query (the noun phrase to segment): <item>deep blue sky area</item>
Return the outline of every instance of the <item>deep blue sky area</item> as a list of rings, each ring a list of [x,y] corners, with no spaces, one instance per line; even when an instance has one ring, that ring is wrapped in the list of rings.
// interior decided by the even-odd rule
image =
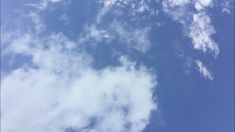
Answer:
[[[3,83],[1,86],[2,94],[1,109],[3,114],[12,109],[18,109],[19,105],[28,105],[29,103],[22,101],[12,106],[6,106],[12,97],[21,97],[16,94],[11,96],[12,92],[9,93],[5,92],[8,87],[14,89],[15,85],[9,85],[6,80],[13,77],[12,83],[17,82],[16,85],[26,91],[28,85],[34,92],[36,88],[47,87],[47,81],[40,84],[41,79],[35,84],[27,83],[29,69],[35,69],[29,76],[37,75],[36,78],[51,68],[58,68],[58,78],[63,75],[63,71],[70,71],[70,68],[66,69],[63,52],[67,55],[73,55],[72,63],[67,63],[72,67],[81,53],[91,62],[88,66],[75,68],[78,72],[79,78],[88,71],[90,76],[92,71],[97,71],[94,75],[98,75],[105,69],[113,69],[114,73],[118,73],[117,68],[121,66],[120,58],[123,56],[127,57],[129,61],[134,63],[136,71],[141,71],[142,67],[150,71],[149,75],[156,77],[156,84],[150,93],[153,97],[152,99],[157,108],[151,112],[150,116],[145,116],[148,120],[143,129],[132,130],[130,127],[135,125],[130,122],[124,125],[125,131],[162,132],[234,132],[234,35],[234,0],[222,0],[221,3],[216,0],[207,0],[211,2],[207,5],[202,5],[206,0],[201,0],[202,9],[196,9],[196,0],[189,1],[185,3],[179,2],[181,0],[168,0],[128,1],[124,4],[118,0],[112,0],[111,4],[106,0],[53,0],[1,0],[1,79]],[[51,132],[61,130],[67,132],[91,131],[90,127],[97,131],[118,131],[109,124],[109,128],[99,128],[99,122],[103,124],[103,120],[99,118],[99,112],[95,114],[82,116],[80,120],[85,120],[89,123],[83,127],[72,125],[71,121],[76,121],[75,116],[68,117],[71,124],[50,122],[58,125],[58,130],[50,127]],[[8,123],[14,120],[19,121],[25,116],[18,111],[19,115],[15,114],[1,117],[2,132],[14,132],[14,127],[18,129],[14,123],[12,125]],[[57,54],[51,56],[49,53],[57,53],[57,46],[60,42],[65,46],[67,40],[75,43],[75,47],[69,52],[58,49],[61,56]],[[202,37],[197,39],[199,45],[208,46],[211,39],[214,47],[218,46],[219,50],[219,55],[214,55],[215,50],[209,46],[205,51],[201,48],[195,48],[196,43],[192,40],[198,35]],[[45,130],[50,124],[44,124],[36,125],[41,120],[37,120],[36,116],[32,116],[32,121],[26,116],[28,122],[35,122],[36,126],[41,127],[38,132]],[[60,100],[50,106],[55,108],[53,117],[57,108],[70,107],[65,105],[60,105]],[[25,32],[32,35],[30,42],[21,40],[16,38],[23,38]],[[62,34],[56,42],[49,37],[52,34]],[[59,119],[66,121],[67,114],[60,113]],[[81,114],[79,110],[75,112],[63,108],[62,112],[66,112]],[[21,127],[19,132],[27,132],[32,129]],[[130,84],[129,87],[132,88],[133,93],[138,90],[135,85]],[[40,51],[35,50],[29,51],[39,43]],[[110,78],[109,82],[103,87],[110,86],[115,78]],[[51,82],[52,76],[48,81],[50,87],[57,87]],[[16,81],[18,76],[23,80],[24,85]],[[94,77],[87,84],[93,84],[96,88]],[[24,68],[24,74],[13,72]],[[41,53],[45,55],[45,59],[41,57],[35,58]],[[192,20],[197,14],[202,15],[196,20]],[[28,49],[23,48],[26,42],[30,45]],[[144,11],[135,9],[143,5]],[[39,97],[43,90],[38,90],[39,94],[33,95]],[[92,97],[90,93],[87,97],[88,103]],[[100,76],[100,82],[107,73]],[[64,85],[69,88],[73,83]],[[27,109],[19,108],[22,113]],[[69,74],[69,78],[73,78],[73,73]],[[109,113],[108,117],[112,119],[113,115]],[[40,97],[36,102],[43,102]],[[128,108],[124,113],[131,113]],[[189,35],[199,31],[197,35]],[[39,74],[35,71],[43,69]],[[48,75],[55,74],[52,70]],[[53,57],[58,57],[58,63]],[[32,106],[32,109],[37,111],[36,107]],[[47,50],[46,43],[50,43]],[[137,79],[143,77],[138,74]],[[116,105],[111,103],[110,108]],[[200,41],[203,37],[208,39]],[[96,89],[91,90],[96,94]],[[196,62],[202,62],[201,66]],[[141,104],[147,103],[141,100]],[[122,87],[122,83],[117,86]],[[82,83],[82,86],[88,86]],[[81,65],[82,61],[77,64]],[[205,21],[209,18],[209,22]],[[40,45],[43,47],[41,51]],[[33,96],[30,91],[28,93]],[[99,106],[103,108],[107,106]],[[121,107],[122,110],[126,106]],[[7,128],[11,125],[11,129]]]

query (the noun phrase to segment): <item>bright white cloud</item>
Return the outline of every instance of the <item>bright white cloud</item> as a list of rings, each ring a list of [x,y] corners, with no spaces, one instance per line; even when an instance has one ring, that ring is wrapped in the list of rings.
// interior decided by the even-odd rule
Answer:
[[[205,79],[213,80],[215,78],[211,75],[213,74],[208,70],[206,66],[204,66],[204,65],[200,60],[196,60],[195,62],[197,66],[197,69],[200,73]]]
[[[125,131],[135,132],[142,131],[148,123],[150,115],[152,110],[156,109],[156,105],[153,99],[153,89],[156,85],[155,76],[150,73],[148,69],[143,66],[136,68],[135,63],[130,61],[125,57],[120,57],[120,66],[111,67],[107,67],[100,70],[95,70],[91,65],[92,58],[77,47],[76,43],[70,40],[62,34],[52,34],[47,37],[44,37],[25,33],[19,34],[6,41],[8,45],[3,55],[7,55],[20,54],[32,57],[32,62],[37,67],[26,66],[22,66],[10,72],[1,79],[1,131],[6,132],[16,131],[21,132],[61,132],[67,129],[74,129],[82,132],[93,131],[100,131],[107,132],[112,131],[116,132]]]

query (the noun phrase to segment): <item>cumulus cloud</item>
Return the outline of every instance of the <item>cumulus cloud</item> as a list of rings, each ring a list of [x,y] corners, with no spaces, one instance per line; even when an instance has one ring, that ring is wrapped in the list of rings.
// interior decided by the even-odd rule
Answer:
[[[47,36],[42,36],[38,34],[33,34],[33,32],[4,32],[4,43],[2,44],[4,48],[2,57],[18,55],[26,56],[31,59],[15,69],[11,69],[10,73],[5,73],[1,80],[2,84],[1,91],[1,102],[2,106],[1,115],[1,131],[8,132],[12,131],[27,132],[36,131],[41,132],[62,131],[79,131],[83,132],[92,131],[102,131],[106,132],[111,131],[117,132],[124,131],[136,132],[141,131],[145,128],[149,121],[151,112],[157,108],[156,103],[153,98],[153,90],[156,86],[156,78],[148,69],[143,66],[138,67],[124,55],[120,57],[120,65],[107,67],[97,70],[92,67],[93,61],[93,57],[78,47],[82,44],[94,41],[99,42],[105,39],[112,39],[111,35],[118,34],[121,39],[125,38],[124,43],[129,45],[133,43],[134,47],[139,50],[146,50],[142,45],[150,44],[145,35],[148,30],[134,30],[134,35],[123,29],[112,34],[106,30],[98,27],[98,22],[93,24],[85,29],[85,35],[77,42],[70,40],[61,33],[53,33]],[[37,33],[46,30],[45,26],[39,12],[30,12],[29,16],[33,24],[32,26]],[[61,1],[49,1],[45,0],[35,4],[27,4],[33,6],[43,11],[51,3],[56,3]],[[99,12],[108,9],[109,4]],[[122,36],[127,34],[129,38]]]
[[[215,78],[211,75],[213,74],[208,70],[206,66],[204,66],[204,65],[200,60],[196,60],[195,62],[197,66],[197,69],[200,73],[205,79],[213,80]]]
[[[149,70],[143,66],[136,68],[135,63],[124,57],[120,57],[120,65],[104,68],[100,70],[94,69],[91,64],[93,58],[78,48],[76,42],[70,40],[61,33],[55,33],[48,36],[40,37],[31,33],[24,33],[16,35],[9,40],[5,41],[7,45],[2,56],[9,55],[20,54],[24,56],[31,56],[33,65],[25,65],[11,71],[4,76],[1,80],[1,131],[6,132],[14,131],[25,132],[30,132],[34,131],[39,132],[60,132],[71,130],[84,132],[91,131],[102,131],[107,132],[111,130],[115,132],[126,131],[138,132],[143,130],[149,122],[149,118],[152,110],[156,109],[156,104],[153,99],[153,89],[156,85],[155,76],[151,74]]]

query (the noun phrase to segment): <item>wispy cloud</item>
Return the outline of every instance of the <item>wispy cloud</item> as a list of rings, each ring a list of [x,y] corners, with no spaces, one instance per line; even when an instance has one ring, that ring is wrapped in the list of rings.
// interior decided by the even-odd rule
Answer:
[[[211,37],[215,32],[214,28],[211,24],[211,21],[208,15],[207,16],[205,12],[201,12],[193,15],[193,21],[189,27],[189,37],[191,37],[194,45],[193,45],[195,49],[197,49],[201,50],[205,53],[208,51],[214,54],[215,56],[219,54],[219,48],[218,46]]]
[[[81,42],[86,42],[90,43],[88,42],[98,43],[103,40],[111,40],[113,38],[113,34],[112,34],[105,29],[101,28],[100,28],[95,24],[90,25],[88,27],[88,24],[85,28],[85,30],[84,34],[81,35],[79,39],[80,39]]]
[[[63,1],[67,1],[65,0],[40,0],[36,3],[28,3],[24,5],[29,6],[30,6],[35,8],[39,10],[43,10],[47,8],[49,6],[47,5],[58,3]]]
[[[122,24],[119,22],[116,21],[112,23],[111,26],[113,32],[116,33],[117,38],[119,38],[119,40],[123,43],[128,45],[126,46],[132,47],[138,51],[142,52],[143,53],[147,52],[150,47],[151,43],[149,39],[149,37],[150,27],[134,28],[128,25]]]
[[[193,49],[202,51],[203,53],[207,53],[211,54],[215,57],[219,56],[220,50],[218,44],[214,41],[213,36],[216,32],[215,28],[212,24],[211,19],[208,14],[207,9],[211,8],[213,7],[215,2],[212,0],[165,0],[167,1],[162,1],[163,11],[167,14],[175,21],[183,25],[183,31],[184,35],[191,39],[193,45]],[[212,75],[202,63],[201,61],[197,60],[196,61],[197,69],[204,78],[208,79],[213,80],[213,76]],[[188,61],[188,57],[184,56],[186,64],[190,64],[189,66],[191,67],[191,62],[193,62],[192,60]]]
[[[59,19],[59,20],[63,21],[65,25],[68,25],[70,21],[70,20],[67,14],[62,14]]]
[[[136,1],[132,0],[100,0],[99,3],[100,3],[102,7],[100,11],[98,12],[97,19],[97,23],[100,23],[105,15],[107,15],[113,8],[122,10],[126,10],[125,15],[129,15],[129,17],[131,16],[135,16],[139,14],[146,13],[146,16],[155,16],[157,15],[157,11],[151,5],[149,0],[140,0]]]
[[[168,14],[170,16],[176,21],[182,24],[184,28],[185,32],[185,33],[188,37],[192,39],[192,41],[194,49],[200,50],[204,52],[205,53],[209,52],[216,56],[219,54],[219,49],[218,44],[213,41],[212,35],[216,32],[212,24],[211,25],[211,20],[209,16],[207,14],[206,9],[213,6],[213,1],[211,0],[187,1],[189,0],[166,0],[168,1],[163,1],[163,8],[164,12]],[[189,6],[195,6],[193,7],[197,10],[195,11],[191,10],[190,11]]]
[[[204,65],[200,60],[196,60],[195,62],[197,66],[197,69],[200,73],[205,79],[213,80],[215,78],[211,75],[213,74],[208,70],[206,66],[204,66]]]
[[[87,25],[84,32],[80,35],[79,39],[80,43],[86,43],[95,45],[96,44],[104,44],[104,41],[108,43],[110,43],[118,41],[117,45],[126,46],[124,47],[130,49],[134,49],[137,51],[141,53],[146,53],[149,49],[151,45],[151,43],[149,37],[149,33],[151,28],[147,26],[145,27],[141,27],[137,28],[122,22],[123,21],[113,21],[106,27],[99,27],[97,24]]]
[[[231,14],[232,5],[234,5],[234,0],[223,0],[225,1],[221,2],[222,10],[223,13]]]
[[[30,12],[27,17],[29,17],[33,23],[35,31],[38,33],[39,33],[45,30],[46,27],[45,26],[42,20],[40,15],[38,13],[34,12]]]

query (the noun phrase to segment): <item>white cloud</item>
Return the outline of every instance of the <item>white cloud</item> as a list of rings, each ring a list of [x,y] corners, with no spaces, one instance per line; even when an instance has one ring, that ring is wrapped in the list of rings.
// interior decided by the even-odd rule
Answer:
[[[197,66],[197,69],[200,73],[205,79],[213,80],[215,78],[211,75],[213,74],[207,69],[207,66],[206,68],[200,60],[196,60],[195,62]]]
[[[113,5],[118,1],[116,0],[102,0],[104,1],[99,1],[104,4],[104,7],[109,7]]]
[[[77,43],[82,44],[88,45],[87,44],[93,45],[100,44],[102,41],[102,44],[111,42],[112,41],[114,37],[112,33],[103,28],[98,27],[96,24],[92,24],[90,25],[86,25],[84,30],[80,35],[78,39],[79,42]]]
[[[148,27],[136,28],[127,24],[125,24],[119,21],[114,21],[108,26],[104,28],[105,27],[100,27],[96,25],[94,25],[86,26],[85,31],[84,33],[80,35],[79,40],[80,43],[96,44],[102,42],[100,41],[104,41],[108,43],[114,41],[112,40],[117,40],[120,42],[115,44],[118,44],[124,46],[131,49],[134,49],[142,53],[144,53],[148,51],[150,47],[151,43],[149,39],[149,37],[150,27]],[[103,42],[100,44],[104,44]]]
[[[213,55],[218,55],[219,53],[219,48],[217,44],[215,43],[211,37],[215,32],[214,28],[211,24],[211,21],[208,15],[204,12],[199,12],[201,13],[194,14],[193,17],[193,21],[191,25],[189,27],[189,37],[191,37],[194,45],[193,45],[195,49],[199,49],[203,51],[204,52],[210,51],[211,52],[215,54]]]
[[[205,9],[213,6],[213,1],[211,0],[202,0],[196,1],[179,0],[181,1],[173,0],[168,0],[162,2],[164,12],[166,13],[176,21],[182,24],[184,28],[185,31],[184,31],[187,36],[192,39],[192,41],[194,49],[200,50],[204,52],[205,53],[211,53],[216,56],[219,54],[219,49],[218,44],[213,41],[212,35],[216,33],[216,32],[212,24],[211,25],[211,20],[207,13]],[[190,5],[194,5],[197,11],[193,11],[188,8]]]
[[[90,131],[100,131],[107,132],[111,130],[115,132],[126,131],[135,132],[142,131],[148,123],[150,115],[152,110],[156,109],[156,104],[153,99],[153,89],[156,85],[155,76],[150,73],[148,69],[143,66],[136,68],[134,62],[130,61],[125,57],[120,57],[120,66],[108,67],[98,70],[92,68],[91,64],[92,58],[87,54],[80,50],[76,42],[70,40],[62,34],[52,34],[46,37],[23,33],[6,41],[8,46],[2,56],[7,55],[21,54],[31,56],[33,64],[38,67],[25,66],[20,67],[4,76],[1,80],[1,131],[6,132],[14,131],[23,132],[30,132],[34,131],[39,132],[61,132],[67,129],[72,129],[83,132]]]
[[[80,35],[79,37],[79,41],[82,42],[86,42],[91,44],[98,43],[104,41],[109,43],[113,40],[121,40],[119,44],[124,45],[128,48],[132,48],[143,53],[147,52],[150,47],[150,42],[149,38],[150,26],[135,28],[134,26],[125,24],[122,23],[122,20],[118,21],[111,21],[111,23],[106,23],[107,27],[102,27],[100,26],[102,22],[104,16],[111,12],[114,8],[117,14],[118,14],[116,9],[121,9],[121,10],[125,8],[130,9],[125,15],[134,15],[138,13],[148,12],[150,16],[155,15],[158,13],[152,9],[149,5],[147,1],[143,0],[139,1],[121,0],[100,0],[99,3],[101,6],[96,16],[96,21],[93,23],[85,27],[85,32]]]
[[[167,1],[163,1],[163,3],[168,5],[168,6],[172,8],[173,6],[173,8],[177,7],[181,7],[186,6],[189,4],[194,4],[195,9],[199,10],[198,11],[203,9],[209,6],[212,6],[212,0],[165,0]]]
[[[103,39],[107,39],[111,38],[111,37],[107,31],[103,29],[99,29],[95,26],[97,25],[91,25],[88,29],[88,33],[89,37],[95,39],[97,41],[99,41]]]
[[[195,5],[194,3],[195,8],[199,11],[207,7],[212,6],[213,2],[213,0],[199,0],[195,1]]]

